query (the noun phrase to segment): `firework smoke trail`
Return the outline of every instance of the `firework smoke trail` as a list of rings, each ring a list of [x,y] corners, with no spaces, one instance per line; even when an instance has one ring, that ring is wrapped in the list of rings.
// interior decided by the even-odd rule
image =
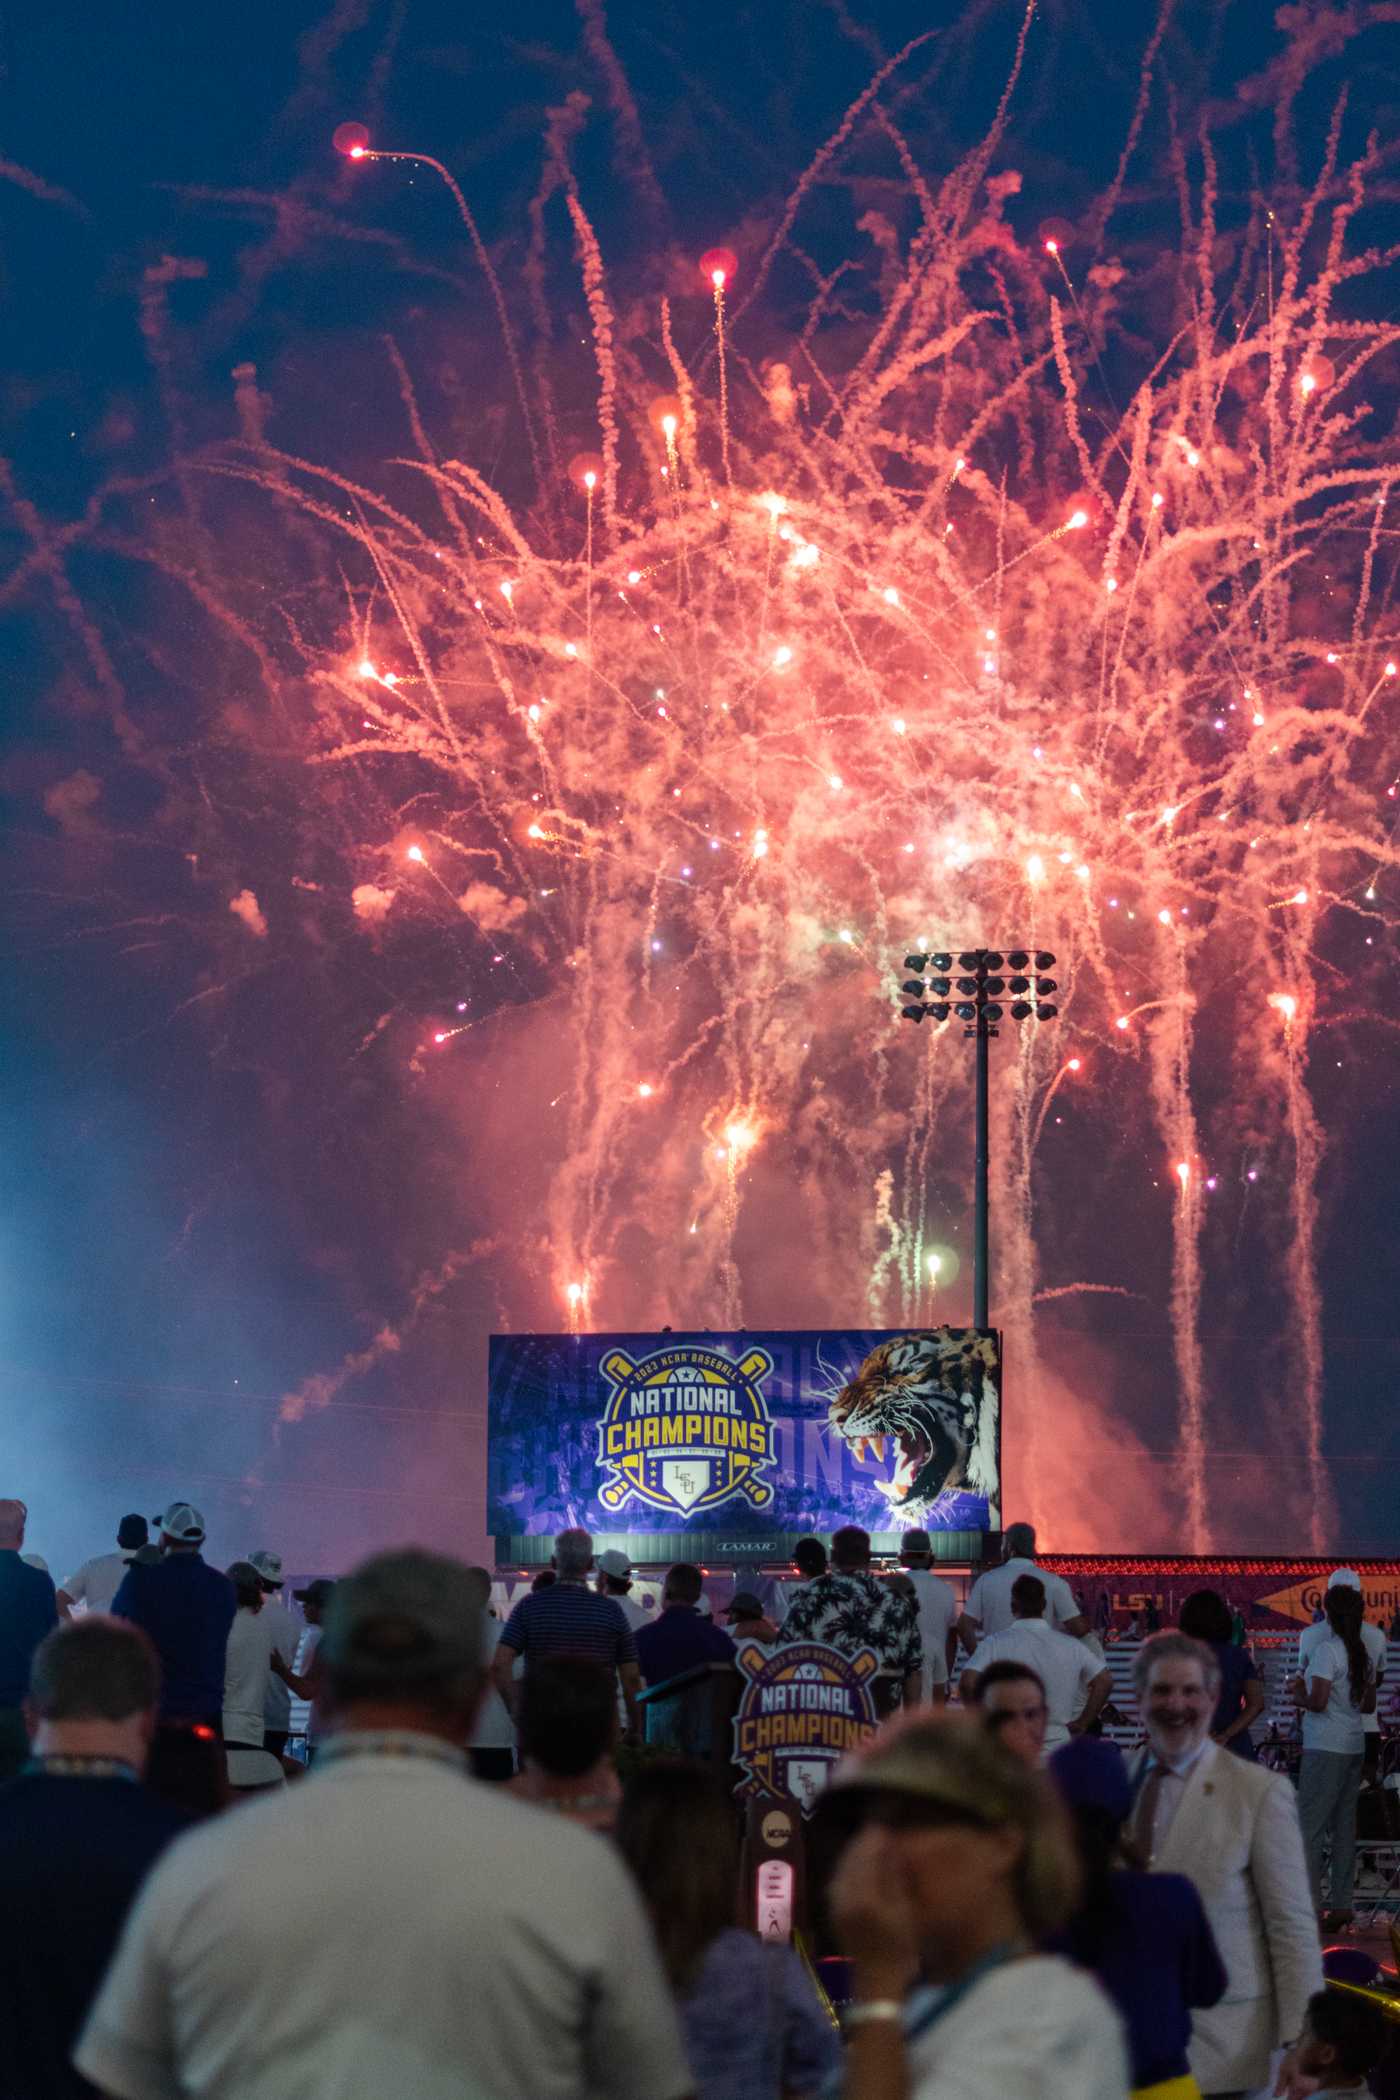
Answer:
[[[1291,1335],[1304,1374],[1296,1424],[1315,1508],[1322,1473],[1314,1124],[1299,1035],[1259,1027],[1267,986],[1288,983],[1312,1016],[1317,925],[1397,865],[1377,772],[1395,708],[1379,626],[1391,582],[1378,517],[1400,456],[1368,435],[1361,388],[1400,330],[1334,315],[1339,287],[1384,259],[1347,254],[1356,179],[1328,167],[1297,215],[1271,301],[1259,293],[1274,250],[1262,203],[1220,279],[1212,161],[1188,224],[1176,300],[1117,411],[1105,405],[1096,344],[1148,327],[1133,307],[1135,267],[1160,311],[1161,252],[1077,276],[1071,312],[1057,301],[1066,261],[1019,237],[1008,215],[1016,183],[982,149],[938,183],[918,172],[876,94],[902,53],[855,103],[795,190],[739,296],[711,319],[714,274],[686,264],[695,303],[618,297],[568,158],[583,112],[554,123],[524,281],[538,323],[548,267],[544,207],[560,196],[592,326],[598,445],[516,510],[466,462],[417,459],[429,516],[259,439],[201,464],[257,484],[340,544],[351,585],[286,662],[310,775],[347,777],[366,813],[344,880],[368,938],[432,919],[491,939],[535,988],[562,1070],[546,1203],[552,1314],[578,1326],[751,1317],[744,1221],[750,1190],[781,1173],[792,1238],[815,1276],[838,1280],[830,1317],[925,1318],[932,1171],[967,1172],[970,1071],[959,1028],[901,1029],[895,983],[904,946],[1044,945],[1058,956],[1060,1021],[1003,1044],[996,1076],[999,1307],[1014,1378],[1036,1389],[1036,1303],[1069,1286],[1043,1271],[1035,1234],[1038,1141],[1071,1044],[1083,1044],[1132,1144],[1153,1119],[1145,1170],[1171,1187],[1172,1305],[1188,1536],[1203,1547],[1209,1395],[1200,1334],[1208,1166],[1265,1103],[1286,1092],[1295,1165],[1288,1253]],[[759,295],[848,148],[891,149],[909,190],[905,222],[881,236],[863,332],[818,301],[794,342],[766,321]],[[1212,1120],[1198,1104],[1197,986],[1230,983],[1238,1034],[1266,1046],[1248,1091]],[[514,385],[525,389],[498,272],[491,276]],[[552,459],[564,388],[554,382],[540,410]],[[1115,240],[1113,216],[1091,228],[1101,256]]]

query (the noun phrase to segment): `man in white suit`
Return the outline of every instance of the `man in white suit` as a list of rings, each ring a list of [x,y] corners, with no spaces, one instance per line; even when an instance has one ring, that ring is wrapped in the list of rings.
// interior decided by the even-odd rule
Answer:
[[[1146,1642],[1135,1661],[1135,1681],[1148,1744],[1134,1762],[1138,1790],[1130,1833],[1148,1866],[1189,1876],[1197,1887],[1228,1974],[1227,1992],[1216,2008],[1196,2013],[1190,2056],[1192,2069],[1207,2100],[1244,2095],[1269,2081],[1273,2053],[1298,2038],[1309,1997],[1323,1986],[1321,1955],[1293,1789],[1285,1777],[1219,1750],[1208,1734],[1221,1678],[1211,1649],[1179,1633],[1163,1633]]]

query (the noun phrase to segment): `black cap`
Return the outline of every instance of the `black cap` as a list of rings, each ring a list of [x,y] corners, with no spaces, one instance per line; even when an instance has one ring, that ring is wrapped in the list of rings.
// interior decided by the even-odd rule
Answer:
[[[137,1549],[148,1542],[149,1530],[147,1519],[141,1514],[127,1514],[121,1519],[116,1540],[120,1548],[132,1550]]]
[[[729,1619],[743,1621],[760,1619],[764,1616],[762,1603],[756,1594],[746,1591],[740,1591],[735,1593],[724,1615]]]

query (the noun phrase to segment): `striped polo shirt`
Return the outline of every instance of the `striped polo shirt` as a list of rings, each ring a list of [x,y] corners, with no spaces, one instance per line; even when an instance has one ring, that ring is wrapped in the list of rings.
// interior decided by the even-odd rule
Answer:
[[[591,1590],[582,1581],[562,1581],[526,1596],[515,1606],[501,1634],[500,1643],[532,1662],[542,1657],[561,1654],[575,1655],[613,1667],[637,1661],[634,1635],[617,1601]]]

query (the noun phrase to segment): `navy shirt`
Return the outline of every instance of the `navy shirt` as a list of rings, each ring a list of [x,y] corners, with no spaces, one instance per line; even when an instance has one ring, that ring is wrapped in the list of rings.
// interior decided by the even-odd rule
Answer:
[[[578,1656],[614,1667],[637,1661],[637,1649],[630,1625],[617,1602],[571,1580],[529,1594],[516,1605],[500,1635],[500,1643],[532,1662],[544,1656],[563,1654]]]
[[[68,2100],[95,2092],[68,2064],[71,2052],[121,1931],[128,1909],[147,1871],[171,1838],[188,1826],[178,1810],[128,1777],[54,1776],[39,1763],[0,1790],[0,2087],[18,2100]]]
[[[697,1607],[673,1604],[665,1606],[656,1621],[640,1630],[636,1638],[637,1654],[647,1686],[655,1686],[702,1664],[733,1663],[737,1650],[730,1636],[701,1615]]]
[[[1074,1920],[1056,1947],[1096,1977],[1123,2016],[1132,2062],[1134,2087],[1148,2086],[1187,2074],[1192,2009],[1213,2007],[1223,1996],[1228,1979],[1195,1885],[1184,1875],[1121,1870],[1111,1874],[1111,1916],[1090,1945],[1086,1920]]]
[[[31,1663],[36,1648],[58,1621],[54,1582],[48,1574],[25,1563],[17,1549],[0,1549],[0,1708],[19,1708],[28,1694]]]
[[[221,1730],[227,1641],[238,1604],[233,1585],[223,1573],[207,1565],[198,1553],[173,1553],[152,1564],[133,1563],[113,1599],[112,1613],[140,1627],[151,1639],[159,1654],[162,1670],[161,1720],[203,1722]]]

